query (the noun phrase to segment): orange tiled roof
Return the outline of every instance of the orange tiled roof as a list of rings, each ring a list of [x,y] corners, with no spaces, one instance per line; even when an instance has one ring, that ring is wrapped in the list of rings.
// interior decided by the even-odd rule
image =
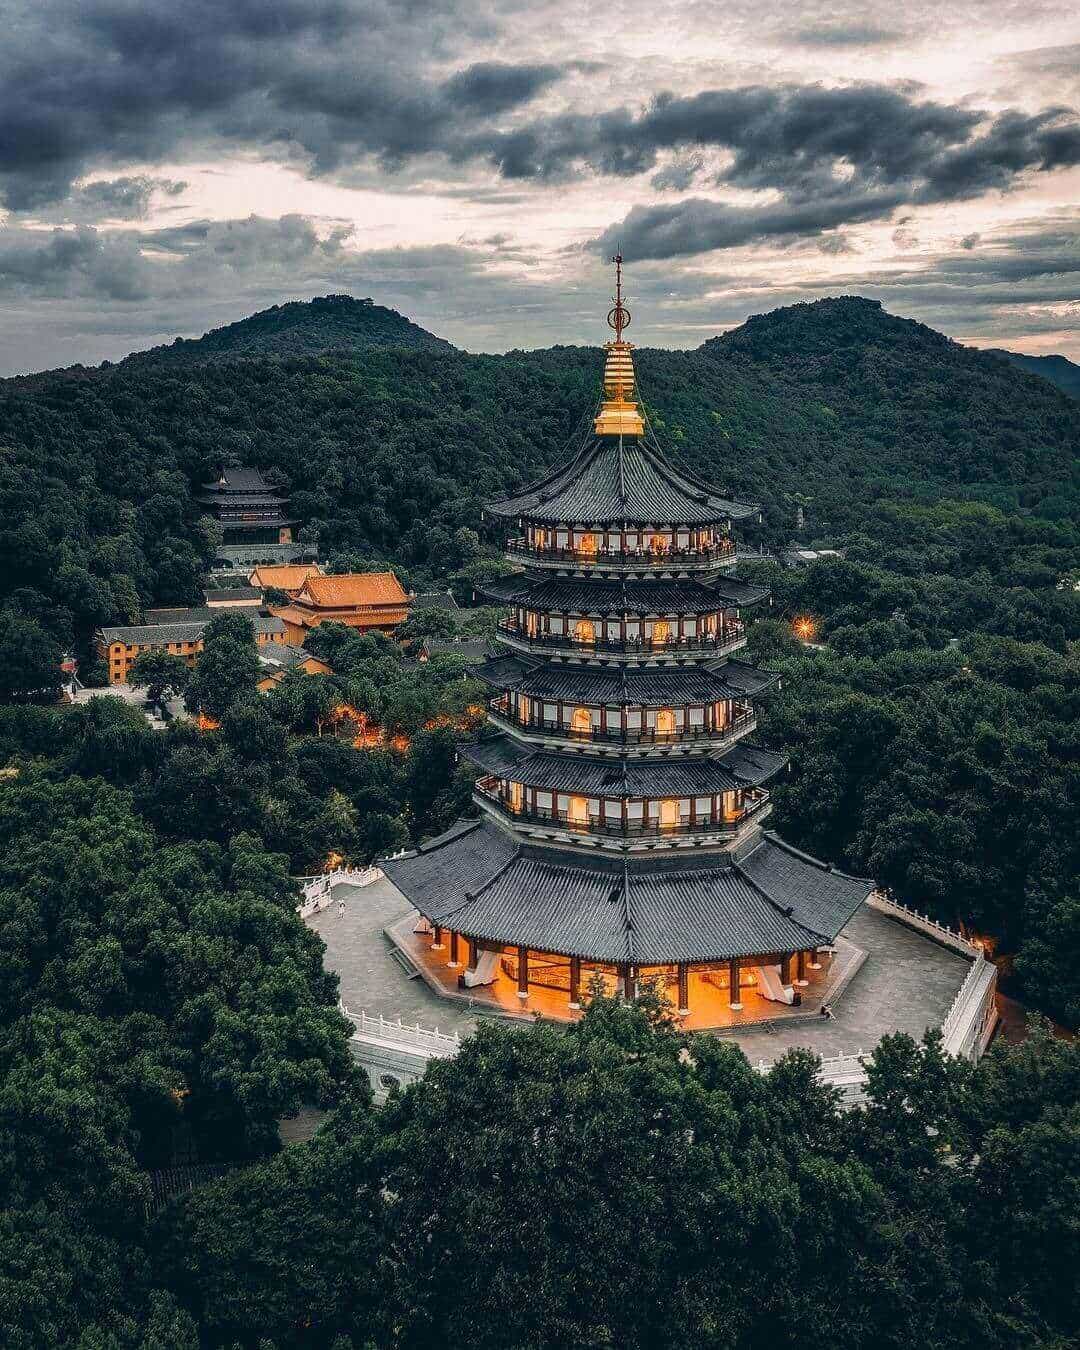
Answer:
[[[320,608],[339,608],[363,606],[407,606],[409,597],[393,572],[382,572],[310,577],[305,583],[297,599]]]
[[[282,565],[261,565],[255,568],[249,576],[252,584],[265,588],[274,588],[287,591],[300,589],[310,577],[322,575],[321,568],[315,564],[284,564]]]

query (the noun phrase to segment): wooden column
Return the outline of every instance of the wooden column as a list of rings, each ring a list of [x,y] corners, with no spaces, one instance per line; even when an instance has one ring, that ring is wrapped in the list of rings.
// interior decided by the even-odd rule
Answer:
[[[581,962],[579,957],[570,957],[569,970],[569,1008],[574,1009],[580,1008],[580,992]]]
[[[628,1001],[633,1000],[636,995],[636,982],[632,967],[628,964],[624,964],[619,967],[620,976],[623,983],[623,992],[624,998]]]
[[[528,948],[520,945],[517,950],[518,962],[518,997],[523,1000],[528,998]]]
[[[791,954],[787,954],[781,957],[780,964],[780,975],[781,983],[786,986],[792,984],[792,959]]]
[[[441,925],[435,924],[433,930],[433,935],[432,950],[443,950],[443,929]]]
[[[729,1002],[732,1009],[737,1011],[742,1009],[742,1004],[740,1000],[739,979],[739,958],[731,958],[729,962]]]
[[[689,1014],[688,992],[689,966],[685,963],[678,963],[677,968],[678,998],[678,1010],[681,1015]]]
[[[476,939],[470,937],[466,939],[467,945],[467,969],[471,972],[475,972],[478,963],[479,953],[478,945]]]
[[[803,950],[798,952],[797,957],[797,984],[801,986],[806,986],[809,982],[806,976],[807,964],[807,952]]]
[[[809,968],[813,970],[818,970],[822,968],[822,964],[818,957],[818,953],[815,948],[808,953],[810,958],[809,963]]]
[[[449,967],[455,969],[460,966],[459,953],[459,934],[455,931],[451,931],[449,935]]]

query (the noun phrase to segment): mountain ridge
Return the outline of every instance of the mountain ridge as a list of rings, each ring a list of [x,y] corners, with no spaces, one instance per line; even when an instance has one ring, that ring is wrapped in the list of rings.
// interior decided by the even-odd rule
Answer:
[[[992,354],[1001,357],[1017,367],[1046,380],[1074,399],[1080,400],[1080,365],[1060,354],[1032,355],[996,348],[987,350]]]
[[[468,354],[446,345],[306,349],[327,336],[316,305],[286,311],[287,329],[305,350],[282,356],[280,348],[199,360],[160,358],[0,381],[0,601],[45,620],[63,643],[82,642],[102,623],[132,621],[147,604],[194,604],[214,543],[200,519],[194,488],[222,463],[274,470],[290,494],[292,514],[317,533],[323,556],[401,565],[422,581],[437,581],[460,565],[456,534],[482,530],[482,501],[509,493],[548,472],[595,406],[603,366],[598,348],[560,347],[497,356]],[[763,314],[692,351],[639,348],[635,359],[648,416],[671,458],[730,495],[763,503],[763,541],[779,547],[790,535],[796,498],[811,498],[814,535],[830,539],[876,530],[882,499],[961,500],[1007,511],[1019,530],[1034,514],[1055,523],[1076,519],[1080,431],[1074,402],[1044,380],[853,296]],[[1058,575],[1074,563],[1054,553]]]
[[[208,331],[197,339],[176,338],[173,342],[128,355],[115,365],[140,364],[144,365],[197,364],[208,359],[239,359],[270,356],[291,357],[320,354],[329,351],[382,347],[451,351],[454,347],[391,308],[375,304],[369,297],[360,299],[344,294],[332,294],[307,301],[289,301]]]

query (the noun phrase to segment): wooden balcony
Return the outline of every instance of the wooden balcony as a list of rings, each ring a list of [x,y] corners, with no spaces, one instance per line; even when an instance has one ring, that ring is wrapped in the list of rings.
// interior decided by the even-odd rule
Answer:
[[[525,805],[515,808],[503,789],[502,780],[480,779],[474,786],[474,799],[478,805],[509,821],[536,825],[617,842],[646,841],[695,837],[726,840],[736,837],[749,821],[763,814],[770,805],[769,792],[755,792],[737,814],[727,819],[709,820],[682,815],[672,822],[662,824],[658,818],[611,820],[598,813],[575,814],[554,809],[528,809]]]
[[[731,537],[704,548],[635,549],[622,551],[603,549],[589,550],[551,547],[542,549],[531,547],[524,537],[508,539],[505,552],[508,559],[526,566],[565,571],[588,571],[607,574],[657,572],[661,573],[705,571],[736,562],[737,542]]]
[[[574,746],[595,745],[599,748],[620,746],[650,749],[692,748],[704,745],[713,749],[727,742],[733,742],[757,727],[757,714],[752,710],[737,716],[720,729],[696,725],[669,732],[646,727],[636,728],[605,728],[595,727],[579,730],[565,723],[539,717],[521,720],[508,702],[496,697],[489,705],[489,719],[491,724],[515,736],[547,743]]]
[[[530,633],[512,618],[506,618],[498,622],[499,637],[506,645],[525,651],[587,657],[594,656],[631,657],[639,660],[660,659],[675,659],[703,655],[719,657],[740,649],[746,645],[746,630],[742,621],[728,621],[722,633],[704,633],[680,638],[673,635],[660,641],[637,638],[621,640],[601,637],[580,638],[572,634]]]

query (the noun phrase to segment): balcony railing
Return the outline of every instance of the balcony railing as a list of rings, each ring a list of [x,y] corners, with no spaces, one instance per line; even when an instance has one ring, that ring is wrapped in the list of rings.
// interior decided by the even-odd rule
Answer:
[[[584,817],[573,816],[567,811],[539,808],[534,810],[523,807],[515,809],[511,802],[495,790],[477,781],[474,789],[477,796],[511,820],[550,826],[577,833],[627,839],[699,836],[703,835],[729,837],[738,833],[746,822],[769,804],[769,794],[764,792],[746,804],[735,817],[718,821],[697,820],[682,814],[676,822],[664,825],[658,818],[611,820],[593,812]]]
[[[693,725],[671,731],[659,731],[654,728],[600,728],[578,729],[554,719],[535,717],[525,720],[521,719],[508,703],[496,697],[489,705],[492,721],[511,732],[538,733],[576,743],[609,743],[613,744],[670,746],[700,742],[717,743],[754,729],[758,723],[756,713],[752,711],[734,717],[722,728]]]
[[[506,553],[511,559],[525,563],[567,568],[601,568],[635,570],[656,568],[668,570],[711,566],[729,560],[734,562],[737,550],[736,540],[729,538],[701,548],[633,549],[622,550],[603,548],[592,549],[547,547],[539,548],[530,545],[524,537],[507,540]]]
[[[514,643],[531,648],[547,650],[556,649],[591,654],[661,655],[672,656],[705,652],[714,655],[720,655],[744,645],[746,634],[745,627],[740,621],[729,621],[722,633],[705,632],[690,636],[672,636],[666,639],[640,638],[613,639],[600,636],[581,638],[572,633],[557,634],[547,633],[530,634],[527,629],[510,617],[499,621],[498,631],[507,635]]]

